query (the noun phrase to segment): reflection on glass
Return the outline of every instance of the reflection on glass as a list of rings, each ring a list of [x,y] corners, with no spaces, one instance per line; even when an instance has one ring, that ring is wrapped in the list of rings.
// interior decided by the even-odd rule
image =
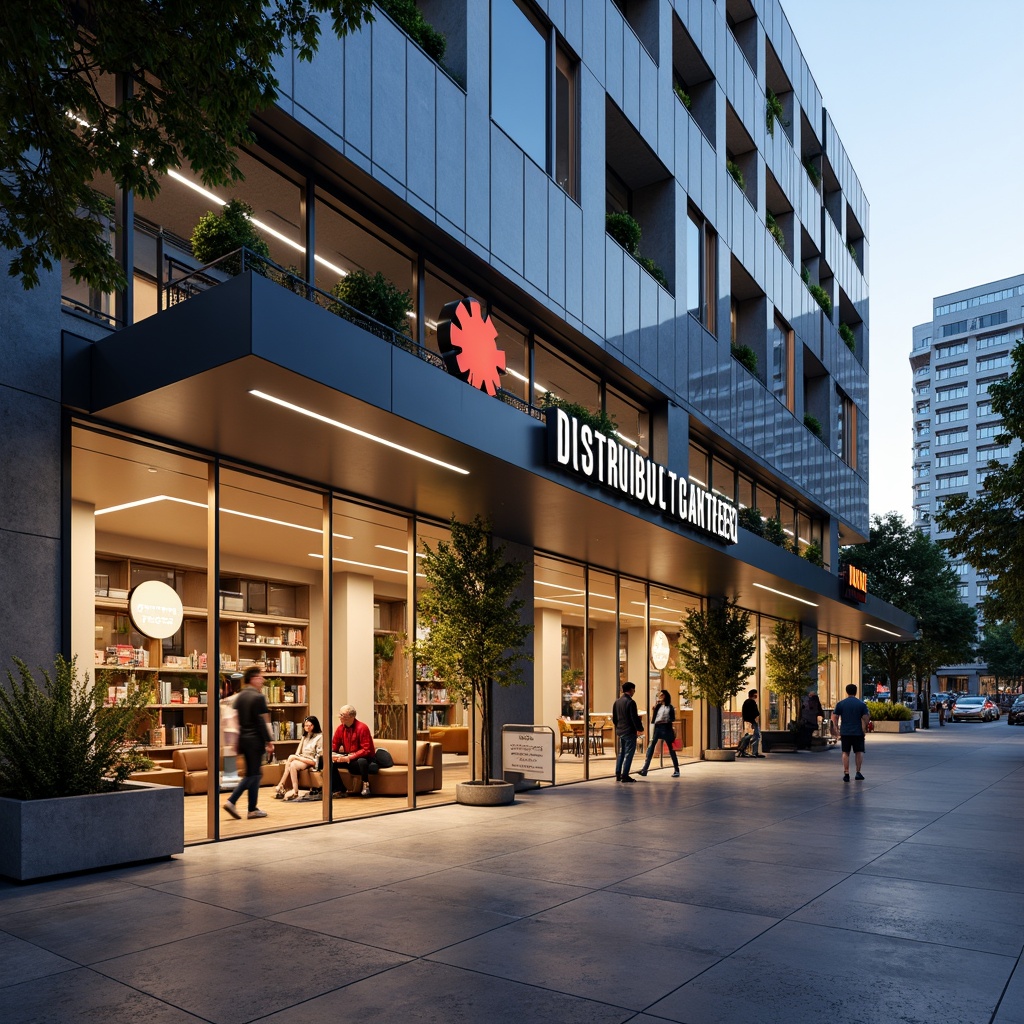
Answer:
[[[491,9],[492,24],[491,83],[491,116],[526,153],[543,169],[547,169],[547,42],[540,26],[515,0],[492,0]]]

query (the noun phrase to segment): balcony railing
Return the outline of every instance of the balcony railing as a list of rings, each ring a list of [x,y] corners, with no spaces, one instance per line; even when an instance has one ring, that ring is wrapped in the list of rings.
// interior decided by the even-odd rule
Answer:
[[[166,309],[209,290],[242,273],[250,271],[273,282],[396,347],[413,355],[436,368],[447,371],[444,359],[440,354],[416,342],[413,338],[378,321],[327,292],[307,282],[295,273],[246,248],[241,248],[202,268],[194,269],[172,258],[167,259],[167,277],[163,287]],[[498,389],[497,398],[521,412],[541,421],[546,419],[545,411],[502,389]]]

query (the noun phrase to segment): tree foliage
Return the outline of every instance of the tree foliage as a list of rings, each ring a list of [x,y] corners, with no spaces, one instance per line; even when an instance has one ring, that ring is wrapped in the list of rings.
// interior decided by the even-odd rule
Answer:
[[[418,613],[422,636],[414,645],[416,661],[430,665],[434,675],[443,680],[450,696],[465,702],[474,701],[479,712],[481,724],[481,764],[483,781],[490,782],[492,758],[490,739],[490,682],[505,686],[522,683],[522,666],[531,657],[522,649],[534,626],[521,620],[520,612],[526,602],[514,595],[526,572],[523,563],[504,559],[505,546],[492,547],[489,523],[476,516],[471,524],[462,524],[451,518],[451,542],[440,541],[433,549],[425,542],[420,566],[426,586],[419,600]]]
[[[109,246],[104,218],[110,215],[110,201],[92,184],[101,175],[146,200],[157,196],[166,170],[189,165],[209,188],[240,180],[236,149],[252,141],[250,117],[276,102],[278,86],[274,65],[290,40],[299,59],[311,60],[319,45],[322,15],[329,17],[338,37],[372,19],[370,0],[224,0],[207,4],[162,0],[6,0],[0,7],[0,30],[5,56],[0,72],[0,245],[15,252],[8,271],[29,289],[61,259],[70,262],[72,276],[103,292],[125,287],[124,274]],[[132,84],[125,97],[114,94],[118,75]]]
[[[409,290],[403,292],[379,271],[372,275],[358,269],[346,275],[334,286],[333,295],[399,334],[408,335],[410,327],[409,314],[414,308]]]
[[[885,676],[890,683],[890,700],[896,700],[899,681],[913,676],[921,680],[927,678],[939,665],[963,661],[970,657],[976,633],[974,610],[960,601],[958,587],[959,581],[941,548],[924,533],[908,524],[898,513],[891,512],[883,516],[873,515],[869,543],[843,548],[843,559],[866,571],[870,593],[916,617],[921,638],[912,643],[890,642],[865,644],[863,648],[864,665],[872,674]]]
[[[1024,651],[1015,639],[1016,629],[1013,623],[985,623],[982,638],[978,646],[978,656],[986,663],[989,673],[999,682],[1010,685],[1013,689],[1019,689],[1024,678]]]
[[[210,211],[203,215],[196,224],[191,239],[193,254],[201,264],[207,265],[243,247],[265,258],[270,259],[269,247],[251,221],[253,210],[249,205],[239,200],[231,200],[217,213]],[[236,258],[223,268],[227,273],[238,274],[241,261]]]
[[[0,794],[26,800],[91,794],[112,790],[145,762],[135,739],[136,727],[148,704],[148,693],[140,688],[132,689],[125,700],[114,705],[105,705],[108,689],[104,682],[78,682],[75,659],[69,661],[58,655],[53,675],[43,670],[44,685],[40,686],[25,663],[14,657],[19,678],[7,671],[9,687],[0,686]]]
[[[673,673],[684,685],[688,696],[705,700],[719,711],[717,744],[721,746],[721,710],[725,703],[739,692],[755,670],[751,662],[756,646],[756,640],[750,632],[750,613],[739,608],[736,598],[708,604],[705,610],[690,611],[682,623],[677,643],[679,658]]]
[[[790,717],[794,717],[800,700],[806,695],[817,680],[817,668],[831,659],[827,652],[818,656],[815,652],[811,639],[802,635],[799,623],[781,619],[774,624],[773,638],[766,646],[766,667],[769,685],[788,706]]]
[[[935,519],[940,529],[952,533],[943,543],[947,550],[960,557],[989,579],[988,592],[979,604],[987,622],[1014,622],[1016,643],[1024,647],[1024,449],[1020,449],[1007,465],[992,461],[980,494],[973,498],[963,494],[950,496]],[[1004,432],[995,439],[999,444],[1024,439],[1024,345],[1018,343],[1012,352],[1013,370],[1007,379],[989,387],[993,411],[1002,417]]]

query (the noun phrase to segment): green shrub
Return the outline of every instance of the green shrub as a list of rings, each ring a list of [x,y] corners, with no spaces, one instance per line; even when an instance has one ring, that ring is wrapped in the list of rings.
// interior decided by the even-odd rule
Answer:
[[[824,567],[822,547],[817,541],[811,541],[805,548],[802,554],[804,558],[813,564],[819,567]]]
[[[132,685],[124,702],[107,706],[108,688],[106,678],[78,681],[75,658],[69,661],[58,655],[53,676],[43,670],[44,686],[39,686],[25,662],[15,657],[19,678],[7,671],[9,687],[0,686],[0,794],[26,800],[83,795],[112,791],[134,771],[141,770],[145,760],[138,746],[137,729],[145,721],[149,689]]]
[[[731,160],[727,160],[727,171],[742,191],[745,187],[745,182],[743,174],[738,164]]]
[[[856,346],[856,341],[853,329],[847,323],[840,323],[838,333],[851,352],[855,352]]]
[[[437,31],[426,21],[413,0],[376,0],[377,5],[396,22],[396,24],[436,62],[441,64],[446,50],[446,37]]]
[[[805,413],[804,418],[804,425],[814,434],[821,439],[822,436],[822,427],[820,421],[813,415],[809,413]]]
[[[746,506],[740,509],[738,513],[738,525],[748,531],[760,537],[764,537],[764,519],[759,509],[755,507]]]
[[[231,200],[221,209],[220,214],[209,211],[200,218],[192,232],[191,243],[194,256],[202,265],[206,266],[243,247],[269,260],[270,248],[260,235],[250,219],[253,211],[249,205],[239,200]],[[220,265],[227,273],[238,274],[241,268],[241,258],[235,258]]]
[[[597,413],[580,404],[569,401],[558,396],[551,392],[545,392],[541,399],[540,409],[559,408],[595,430],[609,437],[616,437],[618,429],[617,421],[603,410]]]
[[[638,255],[642,231],[640,226],[636,219],[626,212],[614,212],[606,214],[606,230],[629,254],[635,257]]]
[[[691,110],[691,98],[688,92],[677,82],[674,86],[674,93],[687,110]]]
[[[832,301],[826,290],[822,286],[809,282],[807,286],[813,298],[825,313],[827,317],[831,318],[833,309],[832,305]]]
[[[805,264],[801,268],[801,279],[805,285],[810,285],[810,273],[809,269]]]
[[[767,229],[780,248],[785,249],[785,237],[783,232],[772,212],[766,213],[766,225]]]
[[[792,550],[792,544],[780,520],[776,517],[764,519],[764,532],[763,536],[772,543],[786,550]]]
[[[821,171],[814,165],[813,158],[809,158],[803,162],[805,170],[815,188],[819,188],[821,181]]]
[[[669,283],[663,271],[654,260],[646,256],[638,255],[637,259],[641,266],[661,285],[669,290]]]
[[[914,717],[911,709],[900,703],[893,704],[889,702],[866,701],[871,718],[877,721],[909,721]]]
[[[766,99],[766,128],[770,136],[774,137],[774,125],[777,120],[784,128],[789,126],[790,122],[783,117],[783,108],[781,100],[777,97],[771,89],[768,89]]]
[[[335,285],[332,294],[350,306],[400,334],[407,335],[409,331],[409,315],[413,309],[410,293],[401,291],[379,272],[371,276],[363,270],[350,272]]]
[[[847,251],[856,262],[857,256],[856,250],[852,242],[847,242]]]
[[[758,364],[757,355],[751,347],[746,345],[732,345],[731,350],[732,356],[752,373],[756,375],[758,370]]]

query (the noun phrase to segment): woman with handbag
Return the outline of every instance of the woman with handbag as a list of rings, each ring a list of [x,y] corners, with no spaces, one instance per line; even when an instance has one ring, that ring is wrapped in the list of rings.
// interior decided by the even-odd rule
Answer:
[[[652,738],[646,754],[644,765],[638,773],[642,776],[646,776],[658,742],[664,742],[668,749],[674,769],[671,777],[679,777],[679,764],[674,748],[675,732],[674,727],[675,713],[668,690],[661,690],[658,695],[652,720]]]
[[[316,767],[322,756],[323,742],[322,729],[316,716],[310,716],[303,721],[303,735],[296,752],[290,755],[284,763],[282,778],[274,793],[277,799],[295,800],[298,796],[298,773],[304,769]]]

